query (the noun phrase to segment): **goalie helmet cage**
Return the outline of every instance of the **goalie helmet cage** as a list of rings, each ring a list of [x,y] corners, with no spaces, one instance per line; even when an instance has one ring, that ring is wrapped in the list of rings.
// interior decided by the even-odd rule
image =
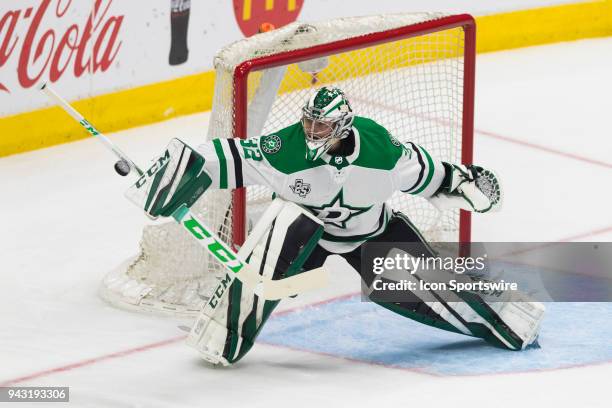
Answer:
[[[243,138],[267,134],[298,121],[303,104],[314,89],[324,85],[337,85],[345,91],[356,114],[372,118],[387,128],[397,140],[419,143],[436,157],[449,162],[472,164],[475,60],[475,23],[470,15],[446,15],[439,13],[411,13],[337,19],[313,24],[293,23],[281,28],[238,41],[222,49],[215,58],[215,91],[207,138],[222,137]],[[145,226],[140,244],[140,253],[122,264],[104,278],[99,292],[107,301],[122,308],[181,316],[195,315],[224,270],[175,223]],[[233,190],[210,190],[191,208],[227,242],[237,246],[243,243],[248,230],[271,198],[271,190],[257,186]],[[470,212],[446,211],[441,213],[425,200],[398,193],[388,201],[391,206],[407,214],[428,240],[469,242],[471,231]]]

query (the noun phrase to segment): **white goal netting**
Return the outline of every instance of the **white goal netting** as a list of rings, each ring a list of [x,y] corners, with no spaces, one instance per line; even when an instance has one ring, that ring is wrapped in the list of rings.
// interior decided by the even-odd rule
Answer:
[[[449,28],[444,15],[437,13],[417,13],[340,19],[312,24],[294,23],[279,29],[238,41],[222,49],[215,58],[216,79],[213,106],[207,138],[256,136],[270,133],[298,121],[306,98],[318,87],[331,83],[343,89],[357,115],[372,118],[385,127],[400,141],[412,141],[422,145],[433,155],[448,162],[460,162],[463,140],[464,87],[465,66],[464,51],[467,45],[462,25]],[[220,272],[220,268],[179,226],[170,222],[163,225],[147,226],[143,231],[140,253],[107,275],[102,284],[101,293],[104,298],[121,307],[181,315],[195,314]],[[252,224],[273,194],[264,187],[248,187],[246,203],[234,200],[230,191],[208,191],[193,208],[227,243],[233,243],[237,230],[242,227],[233,223],[235,207],[246,210],[248,226]],[[408,215],[430,241],[458,240],[459,216],[457,211],[439,212],[425,200],[397,193],[390,201],[390,205]],[[423,22],[432,22],[424,35],[418,32],[398,40],[396,30],[408,27],[421,27]],[[244,68],[254,61],[273,61],[274,67],[259,68],[242,77],[235,72]],[[246,90],[242,99],[240,90],[244,83]],[[389,33],[381,36],[372,36],[380,32]]]

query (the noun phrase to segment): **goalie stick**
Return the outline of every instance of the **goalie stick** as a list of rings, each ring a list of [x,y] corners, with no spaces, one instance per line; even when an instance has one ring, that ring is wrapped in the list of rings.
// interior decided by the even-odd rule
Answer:
[[[327,272],[323,267],[303,272],[293,276],[275,280],[263,278],[245,262],[208,227],[187,206],[183,205],[172,214],[172,218],[178,223],[230,272],[231,279],[238,278],[246,287],[251,287],[257,295],[267,300],[277,300],[296,295],[305,291],[322,287],[327,284]],[[44,82],[39,88],[62,107],[66,112],[83,126],[90,134],[98,139],[104,146],[110,150],[120,159],[114,167],[120,175],[130,174],[132,169],[138,173],[139,180],[144,177],[148,179],[155,175],[154,167],[160,168],[156,163],[147,172],[143,172],[135,163],[112,142],[92,125],[64,99]],[[214,291],[214,295],[221,299],[226,293],[225,289],[232,282],[222,281]],[[123,174],[120,170],[128,170]]]
[[[141,169],[124,153],[104,135],[100,132],[92,125],[77,111],[66,101],[61,97],[51,88],[46,83],[42,83],[38,88],[59,104],[65,111],[85,128],[88,132],[102,143],[120,159],[115,165],[115,169],[120,175],[125,176],[132,170],[135,170],[140,176],[144,174]]]

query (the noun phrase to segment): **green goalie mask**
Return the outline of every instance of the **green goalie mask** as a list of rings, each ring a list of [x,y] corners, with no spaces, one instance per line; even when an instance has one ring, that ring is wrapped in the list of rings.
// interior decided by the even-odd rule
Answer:
[[[353,121],[354,115],[347,99],[343,92],[339,89],[334,87],[322,87],[309,99],[303,109],[303,114],[301,122],[305,133],[307,148],[306,158],[313,161],[317,159],[324,153],[338,140],[345,138],[349,135]]]

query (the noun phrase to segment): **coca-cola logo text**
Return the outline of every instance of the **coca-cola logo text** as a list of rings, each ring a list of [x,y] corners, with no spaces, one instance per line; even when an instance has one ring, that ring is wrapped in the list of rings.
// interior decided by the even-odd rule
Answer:
[[[47,72],[50,83],[59,80],[69,67],[76,78],[80,77],[86,72],[95,73],[99,71],[104,72],[109,68],[117,56],[122,44],[118,39],[124,15],[109,15],[109,9],[114,0],[96,0],[93,8],[86,19],[81,22],[74,22],[62,32],[46,27],[51,19],[63,19],[68,18],[67,14],[73,4],[73,0],[41,0],[37,10],[32,7],[7,11],[0,19],[0,73],[11,58],[18,58],[17,67],[17,79],[22,88],[29,88],[36,84]],[[0,82],[0,91],[11,92],[8,88]],[[27,24],[27,30],[17,27],[21,24]],[[16,33],[25,32],[23,36]]]

